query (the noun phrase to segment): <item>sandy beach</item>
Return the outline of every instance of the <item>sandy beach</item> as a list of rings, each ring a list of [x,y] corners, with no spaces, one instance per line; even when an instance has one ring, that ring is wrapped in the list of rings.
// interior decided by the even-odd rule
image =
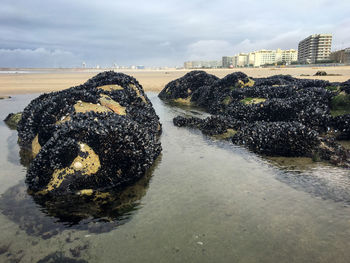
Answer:
[[[18,69],[10,71],[19,73],[9,73],[9,71],[0,71],[0,96],[20,94],[39,93],[57,91],[81,84],[90,78],[103,70],[98,70],[56,69]],[[231,69],[206,69],[205,71],[219,77],[223,77],[233,72],[241,71],[252,77],[265,77],[280,74],[288,74],[297,78],[308,78],[328,80],[332,82],[342,82],[350,79],[350,66],[345,66],[341,67],[314,67],[292,68],[253,68]],[[184,75],[191,70],[180,70],[170,69],[168,70],[123,70],[119,71],[135,77],[139,81],[146,91],[153,91],[158,92],[162,90],[167,83]],[[318,71],[324,71],[334,76],[312,76]]]

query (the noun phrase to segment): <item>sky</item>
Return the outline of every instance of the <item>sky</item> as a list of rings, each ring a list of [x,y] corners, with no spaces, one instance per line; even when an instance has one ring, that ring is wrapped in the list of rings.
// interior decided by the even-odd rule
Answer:
[[[111,67],[114,63],[118,65],[171,66],[182,66],[184,61],[193,60],[221,60],[221,56],[232,56],[237,53],[265,49],[297,49],[298,42],[311,34],[322,33],[333,33],[333,50],[350,47],[350,0],[344,0],[243,0],[175,0],[171,1],[163,0],[68,0],[15,0],[1,0],[0,17],[0,67],[81,67],[83,61],[90,67]]]

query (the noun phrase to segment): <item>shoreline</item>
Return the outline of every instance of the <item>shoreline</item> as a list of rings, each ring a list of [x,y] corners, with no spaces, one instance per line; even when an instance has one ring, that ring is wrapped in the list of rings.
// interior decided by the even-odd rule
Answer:
[[[0,97],[22,94],[43,93],[62,90],[74,86],[82,84],[87,80],[97,74],[106,70],[112,70],[110,69],[55,69],[18,69],[2,68],[0,72],[6,72],[0,74]],[[223,69],[202,69],[207,72],[221,78],[231,73],[240,71],[254,78],[265,77],[282,74],[283,75],[290,75],[295,78],[316,79],[327,80],[331,82],[343,82],[350,79],[350,66],[338,66],[334,67],[310,67],[278,68],[274,67],[268,68],[245,68]],[[166,69],[154,70],[144,69],[136,70],[125,69],[116,71],[130,75],[136,78],[143,87],[146,92],[149,91],[160,92],[166,84],[173,80],[181,77],[193,70],[181,69]],[[312,76],[318,71],[324,71],[332,75],[324,76]],[[13,70],[19,73],[14,72],[8,73]]]

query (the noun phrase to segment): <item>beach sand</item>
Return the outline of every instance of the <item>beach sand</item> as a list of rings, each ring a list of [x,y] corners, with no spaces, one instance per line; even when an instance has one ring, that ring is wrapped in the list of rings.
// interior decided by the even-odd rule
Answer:
[[[81,84],[98,73],[104,71],[90,70],[64,69],[39,69],[35,70],[31,69],[15,69],[19,72],[31,72],[29,73],[0,73],[0,96],[35,93],[41,93],[62,90],[77,85]],[[221,78],[233,72],[241,71],[252,77],[265,77],[280,74],[288,74],[294,77],[301,78],[307,78],[328,80],[332,82],[342,82],[350,79],[350,66],[344,66],[342,67],[315,67],[293,68],[253,68],[231,69],[207,69],[206,72],[213,74]],[[119,71],[135,77],[139,81],[146,91],[153,91],[158,92],[162,90],[167,83],[182,76],[192,70],[180,70],[170,69],[168,70],[123,70]],[[312,76],[318,71],[325,71],[329,74],[339,74],[339,76]]]

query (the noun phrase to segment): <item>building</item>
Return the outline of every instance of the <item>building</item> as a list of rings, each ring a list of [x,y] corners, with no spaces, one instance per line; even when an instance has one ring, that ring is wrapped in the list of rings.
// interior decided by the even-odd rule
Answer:
[[[259,67],[265,65],[273,65],[277,63],[277,61],[276,50],[261,50],[259,51],[251,52],[250,59],[247,60],[250,61],[250,64],[255,67]]]
[[[282,59],[281,61],[287,65],[289,65],[293,62],[299,61],[298,60],[298,51],[293,49],[289,49],[291,50],[284,50],[280,51],[282,52]]]
[[[346,49],[336,51],[331,53],[330,56],[330,60],[333,62],[337,63],[341,63],[350,64],[350,48],[346,48]]]
[[[221,68],[222,66],[222,61],[218,61],[214,60],[215,61],[190,61],[184,62],[184,68],[187,69],[193,69],[210,68]]]
[[[331,52],[332,38],[332,34],[315,34],[310,36],[299,42],[298,49],[298,59],[299,63],[310,63],[312,64],[329,60],[329,57]]]
[[[192,66],[192,62],[190,61],[186,61],[188,62],[184,62],[184,68],[187,69],[192,69],[193,67]]]
[[[248,66],[248,54],[244,53],[240,53],[240,54],[234,56],[233,64],[234,62],[234,67],[243,67]]]
[[[234,63],[234,57],[232,56],[223,56],[222,59],[222,67],[225,68],[229,68],[233,67]]]
[[[234,57],[234,67],[244,67],[249,66],[254,67],[258,67],[266,65],[289,64],[297,60],[298,53],[295,49],[285,50],[278,49],[276,50],[261,50],[248,53],[249,54],[241,53]]]

